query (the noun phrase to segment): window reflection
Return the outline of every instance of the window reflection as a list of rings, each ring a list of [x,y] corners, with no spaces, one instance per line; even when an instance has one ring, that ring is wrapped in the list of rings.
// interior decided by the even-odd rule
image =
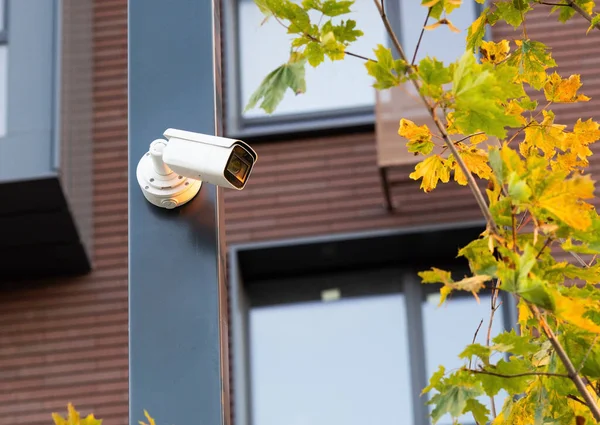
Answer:
[[[410,397],[410,383],[404,298],[400,293],[338,300],[334,302],[315,302],[255,308],[250,311],[250,358],[253,425],[329,425],[333,424],[358,425],[373,423],[412,424],[412,401]]]
[[[435,295],[429,296],[423,307],[423,319],[428,378],[438,369],[439,365],[443,365],[447,372],[461,368],[466,364],[464,359],[459,359],[458,356],[468,344],[472,343],[478,325],[482,319],[484,321],[477,335],[476,342],[485,345],[487,335],[490,313],[491,295],[481,295],[479,304],[472,296],[466,296],[457,294],[449,299],[445,304],[439,307],[439,296]],[[491,338],[504,331],[503,311],[500,307],[495,313],[491,333]],[[450,416],[446,415],[439,420],[438,425],[449,425],[453,423]],[[460,418],[458,423],[475,423],[470,413]],[[495,403],[499,412],[502,405],[505,395],[501,394],[495,397]],[[490,401],[488,397],[482,397],[480,401],[490,409]]]

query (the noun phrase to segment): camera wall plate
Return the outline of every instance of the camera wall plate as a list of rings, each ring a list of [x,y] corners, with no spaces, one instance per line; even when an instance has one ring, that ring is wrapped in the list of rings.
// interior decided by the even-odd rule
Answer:
[[[138,182],[146,199],[152,204],[162,208],[171,209],[181,206],[193,199],[199,191],[203,181],[189,178],[179,175],[171,170],[162,160],[162,151],[166,145],[166,141],[161,139],[156,139],[150,146],[150,150],[143,156],[139,162],[136,170],[136,174]]]

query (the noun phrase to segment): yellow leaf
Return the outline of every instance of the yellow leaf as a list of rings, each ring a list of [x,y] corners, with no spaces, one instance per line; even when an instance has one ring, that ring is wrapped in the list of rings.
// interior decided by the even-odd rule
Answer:
[[[526,326],[528,322],[533,316],[530,309],[529,308],[527,302],[520,298],[518,304],[518,321],[520,326],[525,327],[527,327]]]
[[[469,171],[484,179],[488,179],[492,175],[492,170],[488,164],[488,155],[484,150],[474,147],[467,149],[459,150],[460,157],[462,158]],[[456,160],[452,157],[450,157],[451,167],[454,172],[454,179],[459,185],[467,185],[467,179],[460,166]],[[465,146],[459,143],[459,149],[461,146]]]
[[[488,140],[488,136],[484,133],[476,135],[470,137],[469,139],[472,145],[476,145],[485,141]]]
[[[577,92],[582,85],[580,81],[580,75],[576,74],[572,75],[567,79],[562,79],[556,72],[549,76],[545,85],[544,86],[544,92],[547,100],[550,101],[560,103],[572,103],[582,101],[589,101],[590,98],[582,94],[577,95]]]
[[[440,26],[441,25],[447,25],[448,27],[452,32],[459,33],[461,32],[458,28],[453,25],[451,21],[445,18],[440,19],[440,20],[433,24],[428,25],[423,28],[426,30],[432,30]]]
[[[54,421],[55,425],[68,425],[68,423],[62,416],[57,413],[52,413],[52,417]]]
[[[539,124],[534,120],[525,130],[525,136],[524,140],[519,146],[520,153],[524,156],[537,155],[539,149],[543,152],[545,158],[549,159],[553,157],[555,153],[555,149],[562,147],[566,136],[564,130],[566,126],[554,124],[554,114],[549,111],[543,111],[544,120]]]
[[[483,41],[480,50],[482,56],[481,59],[482,63],[489,62],[494,64],[498,64],[506,59],[510,50],[509,40],[501,40],[500,42],[496,43],[492,41]]]
[[[592,206],[582,201],[582,199],[591,199],[594,195],[594,182],[587,176],[576,176],[567,180],[563,180],[559,177],[555,176],[547,182],[543,192],[537,200],[537,205],[554,215],[568,225],[579,230],[586,230],[591,224],[591,220],[589,215],[589,211]]]
[[[405,119],[401,119],[399,126],[398,134],[408,140],[407,146],[410,153],[411,152],[420,153],[426,155],[430,153],[433,149],[434,145],[432,141],[432,135],[427,125],[418,126],[412,121]]]
[[[572,133],[570,134],[565,147],[576,153],[579,158],[585,159],[592,154],[592,153],[588,146],[600,139],[600,124],[590,119],[584,122],[583,123],[580,118],[575,125]]]
[[[425,192],[429,192],[435,188],[440,180],[445,183],[449,182],[450,174],[450,168],[447,160],[438,155],[432,155],[416,165],[414,172],[409,175],[410,179],[417,180],[422,177],[422,181],[420,186]]]
[[[505,109],[507,115],[511,115],[516,117],[521,124],[525,125],[527,120],[522,116],[522,113],[526,110],[517,102],[519,101],[512,99],[507,105]]]
[[[590,305],[590,302],[583,299],[575,299],[557,294],[555,297],[555,301],[556,309],[555,314],[560,318],[575,326],[587,331],[600,334],[600,326],[587,318],[583,317],[583,313],[589,309],[594,307]]]

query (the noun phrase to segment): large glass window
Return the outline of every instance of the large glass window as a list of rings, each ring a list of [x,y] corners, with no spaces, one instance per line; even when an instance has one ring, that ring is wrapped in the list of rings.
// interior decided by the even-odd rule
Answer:
[[[455,293],[443,306],[438,307],[439,297],[433,292],[434,288],[420,286],[417,278],[397,270],[382,270],[368,270],[346,274],[313,275],[301,278],[254,282],[247,288],[248,304],[247,319],[248,418],[242,422],[246,425],[328,425],[332,423],[355,425],[380,422],[402,425],[425,425],[415,422],[415,418],[426,416],[425,397],[416,396],[430,376],[442,364],[450,371],[466,365],[457,355],[472,341],[480,320],[484,321],[476,341],[485,343],[490,312],[490,295],[482,292],[479,303],[471,296]],[[491,332],[492,337],[504,329],[504,311],[502,307],[497,310]],[[443,417],[439,423],[443,425],[452,424],[451,418]],[[466,415],[461,423],[473,423],[472,417]],[[497,397],[497,407],[501,406],[502,397]],[[489,406],[489,400],[481,400]]]
[[[250,314],[252,409],[252,425],[329,425],[333,424],[360,425],[375,423],[409,424],[412,418],[412,404],[410,394],[410,371],[406,340],[406,321],[404,299],[401,293],[368,297],[345,299],[334,302],[311,302],[253,309]]]
[[[274,19],[265,20],[253,0],[229,0],[231,12],[229,22],[236,22],[237,26],[227,41],[229,53],[228,60],[234,63],[227,66],[230,71],[227,77],[228,110],[227,129],[234,134],[289,131],[300,128],[323,128],[343,125],[372,123],[375,95],[371,78],[366,72],[361,59],[349,57],[342,61],[332,62],[328,59],[316,69],[307,64],[306,71],[307,93],[296,96],[289,90],[273,115],[267,115],[260,107],[243,113],[250,97],[268,73],[289,59],[289,39],[284,28]],[[451,32],[447,26],[440,26],[434,31],[427,31],[420,46],[418,58],[429,55],[445,61],[455,61],[464,51],[466,30],[477,14],[477,4],[471,0],[450,15],[453,24],[462,31],[458,34]],[[388,38],[377,9],[371,0],[356,0],[352,8],[353,12],[340,18],[354,19],[365,34],[348,49],[354,53],[373,58],[372,49],[378,44],[388,45]],[[395,28],[408,54],[412,56],[427,12],[417,0],[398,0],[397,4],[388,1],[387,15]],[[320,16],[314,15],[312,19],[319,22]]]
[[[8,0],[0,0],[0,137],[6,136],[7,118],[7,103],[8,69],[8,58],[7,35],[7,4]]]

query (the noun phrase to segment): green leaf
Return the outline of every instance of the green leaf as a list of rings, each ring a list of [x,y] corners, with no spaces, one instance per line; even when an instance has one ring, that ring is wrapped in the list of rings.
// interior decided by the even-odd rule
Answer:
[[[463,412],[467,406],[467,401],[476,397],[481,393],[478,389],[470,387],[460,386],[451,386],[443,392],[434,395],[428,403],[436,405],[431,414],[434,425],[444,414],[449,414],[454,418],[459,417]]]
[[[480,274],[492,276],[495,276],[497,268],[497,261],[489,247],[489,240],[486,238],[480,238],[471,242],[467,245],[459,250],[458,255],[467,259],[471,270],[473,274]]]
[[[489,365],[489,358],[491,354],[491,350],[490,347],[481,345],[482,344],[473,343],[475,344],[470,344],[459,354],[459,358],[469,359],[474,356],[475,356],[482,360],[485,365]]]
[[[272,113],[276,108],[283,98],[287,89],[291,89],[296,95],[306,92],[305,73],[305,58],[295,62],[289,62],[279,67],[267,75],[258,88],[252,95],[244,111],[250,110],[255,107],[261,99],[260,107],[268,113]]]
[[[481,425],[484,425],[488,423],[490,412],[488,408],[476,399],[471,399],[467,400],[465,408],[463,412],[471,412],[476,422]]]
[[[540,42],[528,40],[516,40],[517,49],[513,52],[508,60],[508,64],[518,69],[518,74],[522,81],[528,82],[531,86],[538,90],[543,87],[547,77],[546,72],[548,68],[556,67],[556,62],[551,56],[546,45]]]
[[[387,89],[399,85],[401,82],[407,80],[405,75],[409,65],[403,60],[394,60],[390,49],[380,44],[373,50],[377,61],[366,61],[365,64],[368,74],[375,78],[376,82],[372,86],[378,89]]]
[[[531,190],[525,181],[521,179],[517,173],[513,172],[509,175],[508,184],[508,192],[510,197],[514,200],[518,202],[527,202],[531,196]]]
[[[515,28],[520,27],[523,21],[523,17],[531,8],[528,3],[524,2],[507,1],[505,2],[499,2],[495,3],[497,8],[496,13],[498,17],[502,19]],[[523,5],[523,9],[520,9],[515,6],[515,3],[520,3],[518,4],[527,3]]]
[[[517,335],[514,329],[512,330],[503,332],[494,337],[492,349],[496,351],[513,353],[511,354],[522,356],[530,356],[539,350],[539,345],[531,342],[531,338],[526,335]]]
[[[600,23],[600,13],[596,13],[596,14],[592,19],[590,23],[590,25],[587,30],[586,33],[587,34],[593,29]]]
[[[488,14],[490,9],[486,8],[481,14],[469,27],[467,33],[467,44],[466,49],[473,52],[482,44],[486,29],[486,25],[488,22]]]
[[[350,7],[355,3],[352,1],[325,0],[320,10],[324,15],[332,17],[340,15],[349,13],[351,12]]]
[[[360,37],[364,35],[363,31],[356,29],[356,22],[353,20],[346,20],[348,21],[343,21],[338,25],[332,25],[330,30],[334,33],[336,40],[342,43],[347,44],[355,41]],[[327,24],[327,23],[324,26],[324,29]],[[329,23],[332,21],[327,22]]]
[[[514,376],[535,371],[527,360],[514,357],[511,357],[510,362],[503,359],[499,360],[495,367],[490,367],[489,371],[498,375],[490,375],[482,373],[477,375],[487,395],[494,396],[502,389],[506,390],[510,394],[519,394],[524,392],[531,381],[535,379],[534,375]]]
[[[310,42],[306,47],[304,53],[307,59],[309,64],[314,67],[318,66],[320,64],[324,61],[325,56],[322,48],[320,44],[316,42]]]
[[[423,84],[421,89],[421,93],[426,96],[438,98],[442,95],[442,85],[446,84],[452,81],[451,73],[449,68],[444,66],[442,62],[430,57],[426,57],[419,62],[418,69],[418,73]]]
[[[443,283],[445,284],[453,282],[450,272],[436,268],[432,268],[431,270],[419,272],[418,274],[421,278],[423,284],[432,283]]]
[[[464,134],[469,134],[482,131],[491,136],[502,138],[506,137],[506,127],[517,127],[521,125],[517,117],[507,114],[502,104],[507,103],[510,98],[518,98],[525,95],[522,85],[515,83],[516,68],[507,66],[497,66],[487,63],[482,65],[475,62],[474,56],[467,51],[459,61],[454,74],[452,91],[455,99],[454,124],[459,131]]]
[[[437,367],[439,368],[438,369],[431,377],[429,383],[429,385],[424,388],[421,393],[421,395],[422,395],[427,393],[433,389],[437,389],[439,388],[445,373],[445,367],[441,365]]]

